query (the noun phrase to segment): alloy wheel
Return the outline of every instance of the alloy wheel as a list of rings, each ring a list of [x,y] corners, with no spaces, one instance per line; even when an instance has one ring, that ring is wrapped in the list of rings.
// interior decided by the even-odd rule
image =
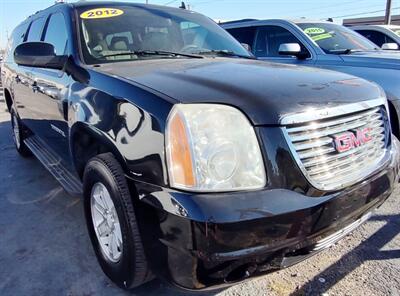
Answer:
[[[96,235],[98,241],[102,252],[106,259],[114,263],[119,261],[121,257],[123,244],[122,243],[122,234],[120,224],[117,213],[109,192],[103,183],[95,183],[91,192],[91,208],[92,220]]]

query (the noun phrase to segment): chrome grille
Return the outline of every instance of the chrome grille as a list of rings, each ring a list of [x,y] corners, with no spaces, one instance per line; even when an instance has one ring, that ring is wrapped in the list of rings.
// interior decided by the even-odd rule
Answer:
[[[371,173],[384,162],[386,151],[386,133],[385,124],[382,115],[381,107],[379,106],[370,109],[338,117],[315,121],[311,121],[297,125],[289,125],[284,128],[286,135],[294,157],[302,171],[313,186],[322,190],[332,190],[339,189],[361,180]],[[345,152],[341,153],[336,150],[334,140],[335,136],[350,132],[356,133],[355,130],[369,128],[369,136],[373,138],[361,146],[357,146]]]

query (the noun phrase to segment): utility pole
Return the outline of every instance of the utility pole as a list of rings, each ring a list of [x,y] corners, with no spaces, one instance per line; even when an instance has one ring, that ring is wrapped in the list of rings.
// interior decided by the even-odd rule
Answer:
[[[391,12],[392,4],[392,0],[387,0],[386,9],[384,24],[386,25],[390,25],[391,21]]]

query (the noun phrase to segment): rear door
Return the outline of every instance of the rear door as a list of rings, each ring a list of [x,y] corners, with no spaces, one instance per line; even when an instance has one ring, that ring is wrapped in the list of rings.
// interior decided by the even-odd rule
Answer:
[[[34,77],[33,85],[34,99],[32,102],[32,106],[35,110],[34,116],[36,121],[40,123],[41,129],[38,133],[46,143],[51,148],[65,160],[69,160],[69,151],[68,138],[69,134],[68,121],[68,87],[73,81],[65,72],[58,70],[39,68],[33,69]],[[68,47],[69,39],[69,35],[64,15],[62,12],[55,12],[48,17],[42,39],[45,42],[54,45],[56,55],[70,55]]]
[[[36,107],[34,103],[36,95],[32,87],[34,82],[33,71],[31,67],[20,66],[16,66],[15,86],[14,91],[14,96],[18,113],[25,125],[35,132],[41,130],[40,124],[34,120],[37,116],[38,109]],[[45,23],[46,19],[44,17],[40,17],[35,19],[30,23],[29,28],[23,41],[26,42],[40,41]]]
[[[28,22],[22,24],[15,28],[8,42],[4,59],[3,67],[1,69],[2,75],[1,79],[2,79],[3,86],[7,88],[13,95],[14,101],[18,100],[15,95],[21,85],[17,84],[18,78],[18,73],[19,69],[17,65],[15,64],[13,55],[15,49],[18,45],[22,43],[25,37],[29,24]],[[18,104],[17,101],[14,107],[18,110],[17,106]]]

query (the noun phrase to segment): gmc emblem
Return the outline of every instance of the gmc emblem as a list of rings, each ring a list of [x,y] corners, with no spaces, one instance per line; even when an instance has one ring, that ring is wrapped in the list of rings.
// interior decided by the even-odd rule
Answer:
[[[334,137],[335,149],[340,153],[348,151],[352,149],[363,145],[369,142],[373,139],[371,135],[370,136],[371,128],[367,127],[368,128],[358,129],[360,130],[355,130],[355,132],[348,132],[341,134],[337,135]]]

